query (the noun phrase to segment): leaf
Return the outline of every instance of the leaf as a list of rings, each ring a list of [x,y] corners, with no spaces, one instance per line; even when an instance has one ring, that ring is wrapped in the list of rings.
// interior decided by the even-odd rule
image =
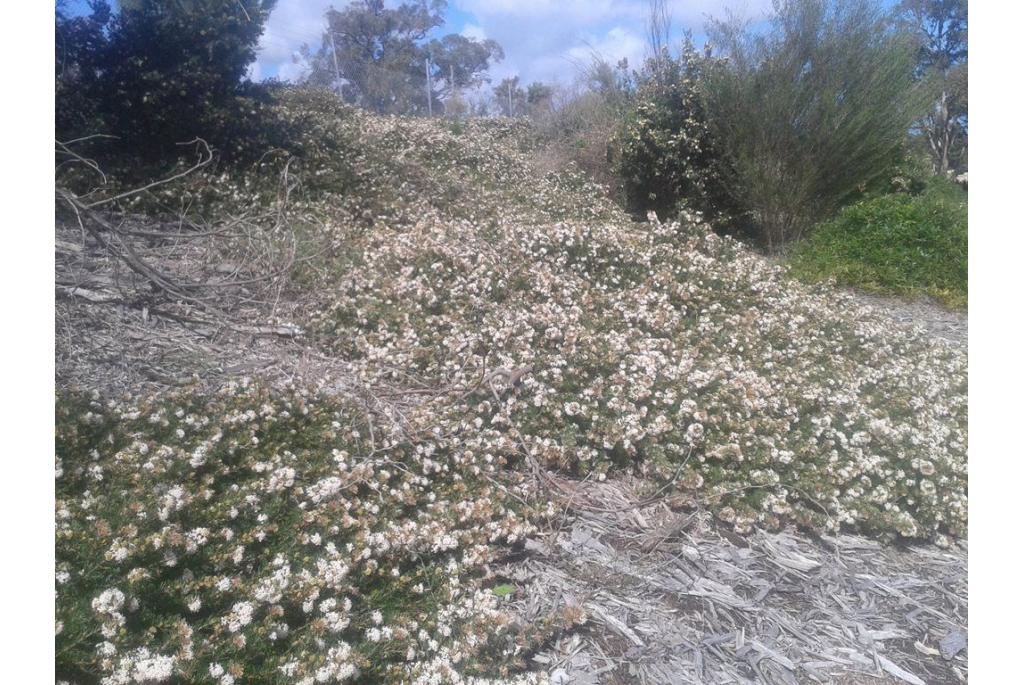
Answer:
[[[496,596],[501,597],[506,597],[511,595],[515,593],[516,589],[514,586],[506,584],[502,584],[494,587],[492,591]]]

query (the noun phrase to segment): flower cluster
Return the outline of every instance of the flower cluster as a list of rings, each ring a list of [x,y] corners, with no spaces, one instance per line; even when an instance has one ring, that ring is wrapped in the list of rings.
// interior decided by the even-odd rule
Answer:
[[[105,685],[186,681],[199,683],[284,682],[306,685],[362,679],[414,680],[446,663],[454,682],[467,674],[509,673],[522,659],[511,649],[518,629],[502,608],[503,600],[484,588],[481,570],[535,531],[519,501],[531,496],[516,472],[501,470],[455,436],[438,435],[421,441],[395,440],[376,453],[360,406],[307,391],[276,391],[241,383],[206,399],[190,393],[138,401],[105,401],[96,397],[68,396],[58,402],[57,451],[65,467],[57,479],[57,671],[97,674]],[[208,456],[199,465],[192,457],[200,447]],[[97,465],[104,471],[102,484],[92,476]]]

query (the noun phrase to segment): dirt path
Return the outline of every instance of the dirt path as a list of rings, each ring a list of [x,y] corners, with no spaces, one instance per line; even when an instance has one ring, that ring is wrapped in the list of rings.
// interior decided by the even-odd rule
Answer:
[[[700,509],[673,509],[665,500],[645,507],[631,479],[599,483],[564,483],[573,515],[558,528],[529,542],[529,557],[503,570],[521,589],[515,600],[521,619],[529,623],[551,612],[582,608],[588,617],[581,630],[560,639],[532,657],[533,665],[548,672],[554,684],[581,685],[604,683],[884,683],[939,684],[967,682],[967,543],[946,551],[930,545],[903,549],[850,535],[818,540],[793,532],[757,532],[744,539],[722,530]]]
[[[854,291],[848,293],[862,303],[884,313],[899,324],[905,326],[917,326],[923,328],[928,334],[966,347],[968,343],[968,315],[966,311],[950,311],[932,300],[925,298],[912,301],[898,298],[874,295]]]

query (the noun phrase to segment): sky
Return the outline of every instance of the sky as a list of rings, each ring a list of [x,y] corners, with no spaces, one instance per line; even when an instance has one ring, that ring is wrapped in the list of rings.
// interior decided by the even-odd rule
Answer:
[[[492,80],[497,81],[507,76],[519,76],[521,82],[539,81],[569,83],[577,73],[576,65],[587,60],[593,49],[614,63],[625,56],[633,66],[639,66],[645,51],[645,19],[647,0],[450,0],[441,34],[460,33],[473,38],[492,38],[504,48],[505,59],[491,68]],[[303,74],[303,65],[295,61],[298,49],[305,42],[315,49],[320,46],[325,24],[324,13],[331,4],[340,9],[347,3],[341,0],[278,0],[260,44],[259,57],[250,74],[256,80],[273,77],[292,81]],[[707,15],[721,16],[727,7],[742,16],[758,19],[770,6],[770,0],[668,0],[675,38],[681,37],[683,30],[688,29],[699,39]]]
[[[458,33],[478,39],[489,38],[496,40],[504,49],[505,59],[491,67],[490,74],[494,83],[508,76],[519,76],[521,84],[536,81],[570,83],[578,73],[578,65],[588,60],[594,50],[613,63],[625,57],[634,68],[641,64],[646,49],[645,22],[648,0],[449,0],[444,24],[437,34]],[[274,77],[293,82],[304,74],[304,64],[296,61],[299,48],[305,43],[315,50],[320,46],[325,26],[325,11],[332,5],[340,9],[348,4],[347,0],[278,0],[260,42],[258,59],[250,68],[250,77],[257,80]],[[690,30],[699,44],[703,39],[703,27],[708,16],[722,16],[727,10],[754,20],[764,17],[772,0],[667,0],[672,22],[673,40],[679,40],[685,30]],[[68,9],[75,14],[88,12],[87,0],[68,0]],[[389,6],[397,6],[402,0],[386,0]]]

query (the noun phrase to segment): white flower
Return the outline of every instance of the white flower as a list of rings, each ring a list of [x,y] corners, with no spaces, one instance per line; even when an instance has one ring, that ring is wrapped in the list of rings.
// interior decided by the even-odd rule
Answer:
[[[222,624],[227,625],[229,632],[238,632],[252,621],[254,609],[252,603],[244,601],[234,604],[229,615],[222,619]]]

